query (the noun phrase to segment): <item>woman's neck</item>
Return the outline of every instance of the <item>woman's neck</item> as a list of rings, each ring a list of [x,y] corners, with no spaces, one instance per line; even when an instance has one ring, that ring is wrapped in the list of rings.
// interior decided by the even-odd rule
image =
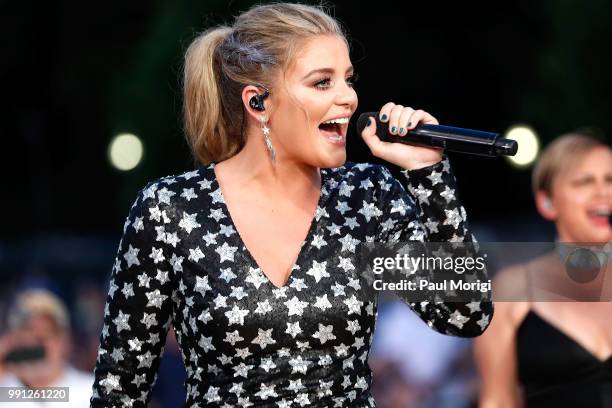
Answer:
[[[273,163],[263,142],[250,137],[244,147],[235,155],[216,165],[221,168],[224,180],[235,188],[248,191],[257,191],[273,197],[290,195],[299,199],[310,197],[314,191],[320,190],[320,177],[319,168],[295,161],[285,155],[276,146],[276,161]]]

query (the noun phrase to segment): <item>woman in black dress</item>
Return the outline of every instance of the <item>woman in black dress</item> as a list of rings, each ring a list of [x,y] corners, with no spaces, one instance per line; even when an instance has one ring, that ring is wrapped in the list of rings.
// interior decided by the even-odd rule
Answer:
[[[612,232],[609,217],[612,207],[612,151],[608,145],[585,134],[573,133],[558,138],[544,150],[533,172],[533,188],[537,209],[544,218],[555,223],[559,245],[556,249],[529,262],[504,269],[495,278],[495,298],[505,300],[496,304],[496,318],[486,333],[475,341],[475,353],[482,380],[480,406],[484,408],[515,407],[587,407],[600,408],[612,406],[612,263],[610,259]],[[575,244],[588,245],[600,259],[598,274],[579,276],[568,273],[566,257],[570,252],[562,249]]]
[[[187,406],[375,407],[369,391],[371,375],[367,360],[377,312],[377,300],[362,301],[356,247],[361,242],[430,241],[472,241],[464,210],[456,197],[454,180],[448,161],[439,150],[381,142],[372,123],[360,134],[374,155],[403,168],[400,182],[384,166],[346,162],[345,142],[348,122],[358,106],[347,42],[337,22],[320,8],[292,3],[257,6],[237,17],[233,27],[217,27],[202,34],[191,44],[186,55],[184,86],[184,111],[187,136],[199,169],[150,182],[138,195],[128,216],[112,274],[93,389],[92,406],[145,407],[154,383],[167,329],[174,326],[187,370]],[[429,326],[447,335],[476,336],[486,329],[492,314],[491,303],[419,303],[409,304]],[[428,113],[388,102],[379,111],[393,133],[402,135],[419,123],[438,123]]]

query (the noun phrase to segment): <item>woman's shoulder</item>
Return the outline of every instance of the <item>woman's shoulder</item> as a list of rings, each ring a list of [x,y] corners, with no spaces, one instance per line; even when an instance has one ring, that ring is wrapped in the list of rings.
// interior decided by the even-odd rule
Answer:
[[[388,169],[384,165],[365,162],[352,162],[348,161],[342,166],[330,169],[329,169],[339,180],[350,181],[357,181],[355,180],[364,181],[369,179],[373,182],[380,182],[380,180],[386,180],[390,177],[392,177]]]
[[[350,197],[361,202],[364,200],[369,203],[374,203],[392,196],[395,197],[399,191],[403,188],[398,180],[394,178],[390,171],[384,165],[365,162],[347,162],[342,166],[331,169],[333,175],[328,180],[328,186],[334,189],[338,189],[339,195]]]
[[[500,318],[503,314],[508,323],[515,327],[518,327],[529,310],[531,301],[530,290],[530,285],[528,273],[529,269],[529,263],[521,263],[507,266],[498,271],[493,278],[493,299],[495,303],[496,313]]]
[[[208,167],[199,167],[199,168],[181,173],[161,177],[148,181],[139,191],[134,205],[140,205],[146,207],[174,207],[178,205],[182,206],[186,204],[201,203],[201,199],[202,195],[207,195],[211,193],[213,182],[211,175],[212,171],[208,171]]]

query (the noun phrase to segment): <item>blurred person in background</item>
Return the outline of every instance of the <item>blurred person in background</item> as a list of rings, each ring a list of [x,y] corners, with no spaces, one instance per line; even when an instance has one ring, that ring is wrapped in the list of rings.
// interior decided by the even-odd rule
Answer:
[[[76,288],[74,297],[73,322],[72,328],[73,338],[72,362],[76,368],[83,371],[92,372],[95,366],[99,342],[99,333],[102,327],[102,315],[104,308],[106,292],[91,282],[81,282]]]
[[[612,208],[612,151],[608,145],[588,134],[572,133],[560,137],[545,149],[533,171],[533,187],[537,211],[547,220],[554,222],[558,237],[558,249],[524,264],[510,267],[500,271],[494,282],[494,300],[498,288],[507,302],[495,302],[496,315],[486,333],[475,341],[475,353],[482,383],[479,405],[484,408],[515,407],[612,407],[612,298],[610,270],[610,243],[612,236],[609,215]],[[565,254],[559,248],[569,247],[575,243],[603,247],[603,251],[596,253],[601,261],[600,273],[582,281],[572,278],[563,262]]]
[[[180,408],[185,406],[186,394],[185,388],[183,385],[186,378],[186,374],[179,345],[177,341],[174,328],[171,327],[168,332],[163,355],[160,363],[158,379],[152,391],[152,398],[149,405],[150,408]]]
[[[61,300],[49,291],[42,289],[29,289],[18,294],[14,303],[9,309],[7,318],[8,330],[0,339],[0,387],[25,387],[31,389],[47,387],[68,387],[69,402],[28,402],[22,401],[0,402],[0,407],[12,407],[17,405],[24,408],[35,407],[54,407],[75,408],[88,407],[91,387],[93,383],[93,375],[77,370],[68,363],[71,346],[71,328],[69,315],[67,309]]]
[[[470,406],[477,397],[470,339],[448,336],[433,331],[411,312],[404,302],[392,298],[380,305],[369,363],[373,372],[373,381],[372,392],[379,408],[396,408],[400,407],[423,408],[458,408]]]

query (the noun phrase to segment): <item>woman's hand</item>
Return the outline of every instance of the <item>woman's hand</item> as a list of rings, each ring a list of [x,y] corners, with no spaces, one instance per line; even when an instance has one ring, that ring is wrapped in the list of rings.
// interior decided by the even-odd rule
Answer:
[[[386,142],[379,139],[376,133],[376,122],[372,119],[369,125],[365,127],[361,134],[362,137],[370,149],[373,155],[408,170],[413,170],[433,165],[441,160],[443,148],[413,146],[400,143]],[[428,124],[438,124],[438,121],[430,114],[422,110],[416,110],[389,102],[380,109],[380,120],[389,125],[389,132],[394,135],[398,135],[401,137],[407,137],[407,131],[415,128],[417,124],[421,123]]]

